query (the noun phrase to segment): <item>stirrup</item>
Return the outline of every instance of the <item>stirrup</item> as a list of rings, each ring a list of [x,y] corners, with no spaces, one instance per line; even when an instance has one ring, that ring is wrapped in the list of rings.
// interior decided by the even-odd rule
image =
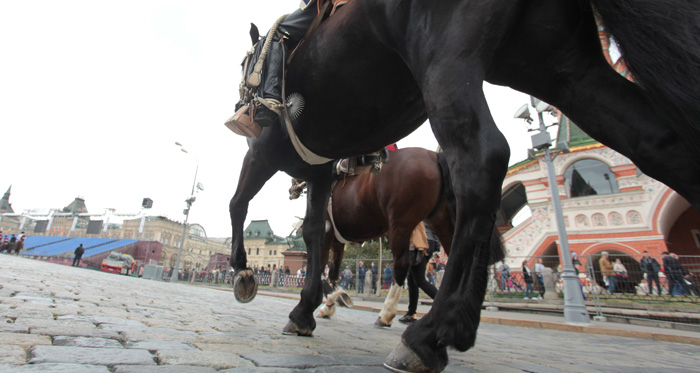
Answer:
[[[242,136],[258,138],[262,129],[260,125],[255,122],[250,114],[250,105],[248,103],[242,107],[231,117],[225,122],[225,126],[235,133]]]

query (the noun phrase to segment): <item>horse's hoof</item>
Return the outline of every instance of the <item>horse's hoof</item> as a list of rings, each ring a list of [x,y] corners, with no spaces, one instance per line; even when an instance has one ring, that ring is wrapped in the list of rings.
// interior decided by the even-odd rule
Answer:
[[[388,324],[382,321],[380,317],[378,317],[374,324],[375,327],[380,328],[387,328],[391,327],[391,324]]]
[[[348,294],[344,292],[343,291],[340,295],[339,293],[338,301],[341,306],[348,308],[352,308],[354,304],[352,300]]]
[[[250,268],[237,272],[234,277],[233,284],[234,296],[237,301],[241,303],[247,303],[253,300],[257,294],[258,284],[256,279],[252,270]]]
[[[385,360],[384,365],[386,368],[395,372],[416,372],[427,373],[440,372],[446,367],[431,368],[425,365],[417,355],[403,340],[400,343]]]
[[[289,320],[287,324],[284,328],[282,333],[285,335],[291,335],[306,336],[310,337],[313,336],[313,330],[305,330],[299,327],[293,320]]]

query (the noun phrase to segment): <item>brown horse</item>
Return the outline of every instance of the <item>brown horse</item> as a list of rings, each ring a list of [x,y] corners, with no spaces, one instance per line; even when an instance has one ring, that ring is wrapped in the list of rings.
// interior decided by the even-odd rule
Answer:
[[[327,220],[327,226],[334,225],[342,239],[349,242],[363,242],[388,234],[389,243],[394,260],[394,281],[375,325],[382,326],[390,326],[396,313],[396,307],[402,286],[411,268],[409,260],[409,238],[414,228],[425,220],[439,238],[445,249],[449,254],[454,226],[447,200],[451,192],[449,176],[439,164],[444,162],[441,154],[420,148],[406,148],[393,152],[379,174],[365,174],[338,180],[334,185],[331,198],[332,223]],[[321,263],[326,263],[331,249],[333,253],[329,276],[330,281],[337,281],[343,256],[344,244],[336,236],[335,231],[331,228],[326,232],[321,251]],[[322,307],[321,314],[327,314],[331,311]],[[424,273],[412,273],[412,276],[424,276]]]

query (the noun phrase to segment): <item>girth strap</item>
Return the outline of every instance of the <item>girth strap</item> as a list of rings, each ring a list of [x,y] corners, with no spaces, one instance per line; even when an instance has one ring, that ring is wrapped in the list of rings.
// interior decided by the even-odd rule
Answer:
[[[351,241],[346,240],[340,233],[337,229],[336,225],[334,222],[332,210],[332,192],[328,203],[328,212],[330,219],[331,225],[334,231],[335,238],[340,242],[344,244],[351,243]],[[337,182],[337,180],[332,182],[331,191],[333,190]]]

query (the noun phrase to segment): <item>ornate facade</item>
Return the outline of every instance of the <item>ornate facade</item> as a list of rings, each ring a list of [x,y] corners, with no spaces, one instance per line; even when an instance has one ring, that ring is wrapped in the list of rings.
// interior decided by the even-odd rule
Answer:
[[[637,258],[645,251],[656,256],[667,250],[682,255],[700,255],[700,216],[685,199],[663,184],[641,173],[629,159],[590,138],[562,116],[559,136],[568,136],[571,153],[558,155],[553,162],[557,179],[557,190],[560,198],[571,251],[584,256],[597,254],[602,251],[627,255]],[[519,267],[523,259],[535,256],[560,256],[556,220],[552,206],[550,188],[543,158],[537,157],[522,162],[510,168],[502,188],[502,205],[498,221],[508,253],[510,267]],[[530,209],[530,216],[514,225],[512,220],[523,209]]]

